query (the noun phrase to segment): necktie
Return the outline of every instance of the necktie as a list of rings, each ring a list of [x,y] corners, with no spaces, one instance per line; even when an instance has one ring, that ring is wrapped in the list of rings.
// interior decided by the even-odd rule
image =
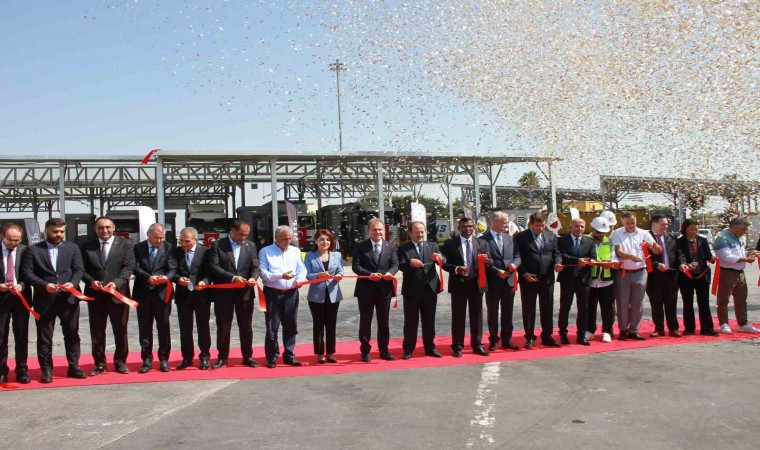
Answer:
[[[541,233],[536,236],[535,241],[537,247],[541,252],[543,249],[543,240],[542,235]]]
[[[658,244],[661,246],[662,250],[663,264],[667,266],[669,266],[667,251],[664,244],[664,240],[662,235],[658,235],[657,240]]]
[[[156,255],[156,247],[151,246],[150,248],[150,252],[149,257],[151,266],[155,263]]]
[[[186,253],[186,262],[188,269],[190,269],[192,265],[194,254],[194,250],[188,250]]]
[[[417,244],[416,243],[419,257],[420,260],[423,261],[423,244],[421,243]]]
[[[465,241],[465,260],[466,258],[465,264],[467,268],[467,275],[470,276],[472,275],[472,250],[470,241],[469,239]]]
[[[14,249],[8,249],[8,257],[6,263],[6,271],[5,278],[6,282],[12,284],[10,285],[15,285],[15,271],[13,257],[13,253]]]
[[[497,233],[496,236],[496,241],[499,254],[501,254],[503,251],[503,242],[501,233]]]
[[[574,240],[574,252],[576,256],[580,256],[580,238],[575,237]]]
[[[109,244],[105,241],[103,241],[101,246],[101,250],[100,255],[102,264],[103,263],[105,263],[107,259],[107,244]]]
[[[374,255],[376,264],[379,266],[380,262],[381,248],[381,244],[379,243],[375,243],[374,246]]]

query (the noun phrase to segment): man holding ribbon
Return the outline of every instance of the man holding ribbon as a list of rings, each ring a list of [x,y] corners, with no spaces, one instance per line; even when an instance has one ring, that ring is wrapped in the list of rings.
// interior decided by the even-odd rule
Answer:
[[[629,339],[644,340],[644,337],[638,334],[638,329],[643,313],[643,300],[645,293],[648,273],[651,269],[651,262],[647,258],[650,250],[657,254],[662,253],[662,248],[654,240],[653,236],[647,231],[637,227],[637,218],[632,212],[626,211],[620,215],[624,226],[613,231],[611,237],[617,258],[622,261],[622,271],[620,277],[620,283],[615,284],[617,291],[616,297],[618,313],[619,340]]]
[[[33,303],[34,309],[40,316],[37,322],[37,352],[41,373],[40,383],[52,383],[53,360],[52,355],[53,338],[56,318],[60,320],[68,365],[67,377],[81,379],[87,376],[79,366],[80,350],[79,323],[79,299],[70,291],[78,289],[83,275],[83,265],[81,252],[75,244],[64,241],[66,222],[60,218],[51,218],[46,222],[44,231],[46,239],[30,247],[22,256],[21,277],[26,283],[34,287]]]
[[[31,288],[20,277],[21,262],[23,254],[27,251],[27,247],[21,243],[23,231],[19,225],[9,224],[2,227],[2,258],[0,262],[0,384],[8,381],[9,368],[7,364],[8,354],[8,342],[11,323],[13,331],[16,381],[23,384],[31,382],[27,372],[28,340],[28,333],[30,313],[24,305],[22,299],[15,293],[20,293],[26,299],[32,299]]]
[[[569,312],[575,296],[576,310],[576,343],[587,346],[591,344],[586,337],[588,313],[588,300],[591,281],[591,265],[597,259],[595,242],[584,235],[585,229],[585,221],[580,218],[576,218],[571,221],[571,233],[558,238],[557,244],[562,257],[563,267],[559,270],[558,280],[560,284],[560,306],[558,324],[561,344],[570,344],[568,333]]]
[[[390,361],[395,359],[388,348],[390,338],[389,321],[391,298],[394,294],[393,279],[399,268],[397,249],[395,244],[384,240],[385,225],[381,220],[374,218],[368,222],[369,238],[356,246],[353,257],[352,270],[356,275],[370,278],[359,278],[356,283],[354,295],[358,298],[360,317],[359,338],[360,342],[361,360],[366,363],[371,361],[370,352],[371,326],[374,313],[377,313],[377,340],[381,359]]]
[[[168,266],[168,261],[172,246],[164,240],[165,236],[165,226],[156,222],[148,228],[147,239],[134,246],[135,260],[134,298],[139,304],[137,311],[139,330],[139,338],[143,363],[138,373],[146,373],[152,369],[153,355],[153,324],[155,320],[158,337],[158,355],[160,363],[159,369],[162,373],[170,371],[168,360],[171,349],[170,327],[171,301],[170,295],[171,283],[170,279],[174,277]]]
[[[740,239],[747,231],[749,223],[744,217],[738,217],[731,220],[728,228],[720,232],[714,240],[713,247],[719,263],[719,270],[717,267],[713,286],[717,288],[717,313],[720,325],[720,332],[731,335],[732,331],[728,323],[728,306],[729,298],[733,296],[734,309],[739,332],[760,333],[756,327],[747,320],[747,303],[748,289],[744,270],[747,263],[753,264],[758,256],[758,250],[747,251]]]
[[[305,282],[307,273],[301,258],[301,253],[298,247],[291,245],[294,235],[293,229],[283,225],[275,229],[274,243],[261,249],[259,253],[260,271],[266,298],[266,311],[265,315],[266,325],[265,351],[268,368],[275,368],[277,359],[280,354],[280,348],[278,342],[278,333],[281,324],[283,329],[283,360],[286,365],[301,366],[294,353],[297,331],[297,311],[299,303],[299,295],[297,283]]]
[[[513,311],[515,294],[518,282],[515,275],[521,263],[519,250],[507,230],[509,219],[509,215],[501,211],[494,211],[489,215],[490,228],[481,238],[486,244],[489,256],[493,263],[487,269],[487,287],[486,296],[487,318],[489,333],[489,351],[496,351],[499,340],[503,349],[519,350],[512,340],[513,328]],[[499,312],[501,308],[501,320],[499,320]]]
[[[197,290],[208,283],[206,266],[208,255],[207,248],[198,243],[198,231],[192,227],[185,227],[180,232],[180,246],[172,250],[168,260],[169,272],[173,274],[172,281],[177,284],[175,294],[180,334],[182,361],[176,368],[181,371],[193,365],[194,351],[194,329],[193,322],[195,317],[197,328],[200,365],[200,370],[206,370],[210,368],[210,348],[211,344],[210,329],[210,309],[209,292]]]
[[[649,335],[654,338],[665,335],[665,323],[666,321],[670,337],[681,337],[677,315],[678,285],[678,269],[680,265],[676,235],[668,231],[669,219],[662,215],[655,214],[651,218],[650,232],[657,243],[662,249],[661,253],[652,255],[651,260],[653,267],[652,273],[648,275],[646,291],[650,301],[653,321],[655,325],[655,331]]]
[[[131,240],[114,235],[115,225],[110,217],[100,217],[95,220],[94,227],[97,238],[83,244],[81,250],[84,267],[83,280],[85,284],[84,294],[94,299],[88,303],[89,320],[93,358],[95,365],[89,376],[94,376],[106,372],[106,329],[108,320],[110,319],[115,348],[113,359],[116,372],[123,374],[130,373],[126,363],[128,352],[127,326],[129,317],[129,305],[102,289],[114,289],[126,297],[130,296],[129,282],[135,265],[134,245]]]
[[[403,354],[402,359],[410,359],[416,346],[418,326],[421,319],[422,325],[422,336],[424,351],[427,356],[436,357],[442,357],[435,345],[435,316],[437,304],[437,296],[442,290],[442,280],[439,276],[437,262],[445,263],[437,244],[426,240],[426,224],[420,221],[415,221],[410,224],[409,231],[410,241],[399,247],[398,254],[399,267],[403,274],[402,293],[404,297],[404,327]]]
[[[212,296],[217,327],[217,343],[218,357],[212,368],[216,369],[227,366],[230,347],[230,335],[233,317],[236,316],[240,336],[242,360],[243,365],[253,368],[260,366],[253,358],[253,338],[252,321],[255,295],[254,288],[260,272],[256,248],[247,238],[250,233],[250,224],[237,218],[231,224],[228,238],[217,240],[209,251],[208,274],[212,282],[219,285],[236,284],[234,288],[216,290]]]
[[[442,252],[445,259],[444,270],[450,273],[448,287],[448,291],[451,295],[452,323],[451,329],[453,357],[461,357],[464,345],[466,322],[466,317],[469,310],[470,338],[470,343],[473,353],[483,356],[488,356],[489,352],[482,346],[483,294],[487,288],[486,281],[487,268],[479,261],[484,261],[488,258],[487,245],[482,240],[475,237],[474,232],[475,222],[469,218],[461,218],[458,223],[459,235],[447,240],[443,245]],[[481,275],[484,282],[480,283]]]

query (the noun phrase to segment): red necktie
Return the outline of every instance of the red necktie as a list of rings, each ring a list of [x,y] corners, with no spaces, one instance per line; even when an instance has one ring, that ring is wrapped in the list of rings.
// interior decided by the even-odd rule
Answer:
[[[6,263],[6,282],[15,285],[15,271],[13,257],[13,253],[14,249],[8,249],[8,255]]]

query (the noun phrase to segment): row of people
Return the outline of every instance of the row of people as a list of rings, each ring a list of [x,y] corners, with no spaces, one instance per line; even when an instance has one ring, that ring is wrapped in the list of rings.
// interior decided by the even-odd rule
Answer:
[[[314,323],[314,352],[319,363],[335,363],[336,322],[344,267],[330,230],[320,230],[315,237],[315,248],[302,262],[300,251],[290,245],[294,232],[288,227],[277,228],[274,243],[257,253],[247,238],[251,226],[240,220],[233,222],[228,239],[220,239],[210,250],[199,244],[193,227],[180,230],[180,245],[174,248],[164,241],[165,229],[158,223],[150,227],[147,240],[133,246],[129,240],[113,235],[114,223],[105,216],[95,222],[97,238],[79,248],[63,240],[66,223],[54,218],[45,225],[45,241],[26,249],[19,244],[22,230],[13,224],[3,228],[3,281],[0,285],[0,382],[7,381],[8,325],[12,317],[16,349],[16,380],[29,383],[26,366],[29,313],[12,289],[33,300],[34,310],[41,315],[37,323],[38,357],[44,382],[52,381],[52,338],[56,317],[61,321],[70,377],[86,378],[79,365],[79,299],[69,290],[84,282],[87,296],[94,362],[91,376],[106,372],[106,324],[110,320],[114,336],[114,369],[127,374],[129,306],[113,293],[136,298],[143,374],[153,368],[153,325],[157,328],[159,369],[168,372],[170,351],[168,285],[175,282],[182,355],[180,371],[194,364],[193,327],[197,327],[200,369],[221,368],[228,363],[232,319],[237,316],[243,364],[254,368],[252,322],[256,284],[260,276],[266,301],[266,366],[274,368],[280,354],[278,335],[282,324],[284,364],[300,365],[294,354],[300,286],[309,284],[307,298]],[[683,294],[685,333],[694,333],[693,292],[697,293],[702,334],[714,334],[707,293],[712,255],[703,238],[696,236],[696,223],[685,222],[681,239],[667,233],[667,218],[654,216],[651,233],[637,228],[633,214],[623,213],[623,227],[613,232],[606,218],[596,218],[587,237],[583,220],[573,220],[570,234],[559,238],[545,229],[543,215],[531,215],[528,229],[511,237],[507,232],[508,215],[498,211],[491,214],[489,230],[480,238],[475,237],[473,220],[460,219],[459,234],[441,246],[426,240],[425,223],[415,222],[410,225],[410,241],[398,248],[384,239],[384,224],[376,218],[368,223],[369,239],[357,246],[353,260],[360,319],[359,333],[361,361],[370,361],[372,316],[377,315],[377,341],[382,359],[396,359],[388,350],[390,308],[397,270],[404,272],[402,288],[404,317],[403,359],[411,358],[416,346],[418,325],[422,321],[422,342],[426,356],[441,357],[435,346],[435,315],[437,300],[443,284],[437,270],[438,264],[450,274],[448,288],[452,303],[452,354],[458,358],[463,353],[467,313],[470,317],[470,345],[475,354],[487,355],[499,347],[518,350],[512,339],[515,278],[521,291],[525,348],[533,348],[536,338],[534,331],[537,299],[540,311],[541,341],[544,346],[560,346],[553,338],[553,289],[557,272],[560,284],[559,337],[562,344],[570,344],[567,332],[569,311],[575,298],[577,313],[577,342],[587,346],[595,331],[597,303],[601,307],[603,341],[610,342],[617,308],[620,339],[643,339],[637,331],[643,309],[643,292],[649,293],[656,330],[652,337],[663,334],[665,317],[672,336],[680,336],[675,311],[679,283]],[[745,263],[754,261],[756,253],[737,248],[734,241],[746,231],[746,222],[738,218],[716,241],[715,249],[728,275],[721,277],[718,293],[718,312],[722,331],[729,332],[726,306],[732,293],[741,331],[758,332],[746,319],[746,280],[741,272]],[[212,298],[217,326],[217,361],[210,365],[210,313]],[[485,292],[489,349],[482,344],[482,299]],[[650,251],[654,272],[647,274],[642,242]],[[481,283],[479,271],[484,269],[487,283]],[[130,293],[130,275],[136,276]],[[210,297],[207,287],[217,288]]]

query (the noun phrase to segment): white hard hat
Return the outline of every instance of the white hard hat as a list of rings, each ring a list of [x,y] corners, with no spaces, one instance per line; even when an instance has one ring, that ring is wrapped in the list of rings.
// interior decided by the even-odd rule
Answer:
[[[617,221],[614,213],[608,210],[606,210],[601,213],[599,217],[606,219],[607,223],[611,226],[615,226],[617,223]]]
[[[609,222],[605,217],[601,216],[600,217],[594,218],[591,222],[590,227],[601,233],[606,233],[610,231]]]

